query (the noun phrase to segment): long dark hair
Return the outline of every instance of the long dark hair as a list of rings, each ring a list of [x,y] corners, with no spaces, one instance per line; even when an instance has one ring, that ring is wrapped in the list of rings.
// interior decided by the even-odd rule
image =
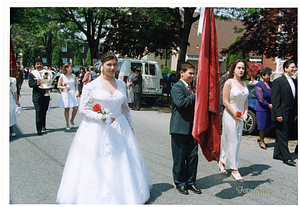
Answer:
[[[243,62],[245,67],[245,70],[243,76],[241,78],[242,80],[246,80],[247,78],[247,66],[244,60],[240,59],[236,59],[238,60],[235,60],[231,66],[228,77],[231,78],[235,77],[234,76],[234,71],[236,67],[236,66],[239,62]]]

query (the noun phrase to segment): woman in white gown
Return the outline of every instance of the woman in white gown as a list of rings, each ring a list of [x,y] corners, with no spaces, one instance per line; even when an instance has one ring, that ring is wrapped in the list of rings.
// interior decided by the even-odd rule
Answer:
[[[58,106],[65,109],[64,113],[66,122],[66,129],[70,131],[70,123],[73,128],[75,128],[75,125],[74,120],[78,110],[79,100],[79,96],[78,85],[76,76],[72,73],[73,69],[73,67],[70,63],[66,63],[63,65],[62,72],[63,74],[60,76],[58,81],[57,88],[61,90],[61,95],[58,104]],[[70,108],[73,108],[71,117],[70,121],[69,118]]]
[[[10,133],[12,137],[15,137],[16,135],[15,131],[14,133],[13,125],[17,124],[16,123],[15,107],[17,104],[20,108],[20,103],[18,101],[17,94],[17,90],[16,79],[13,77],[8,78],[10,79],[10,122]]]
[[[109,52],[101,57],[102,74],[92,82],[86,85],[83,89],[79,110],[81,114],[85,117],[81,123],[71,145],[65,166],[57,197],[57,202],[63,204],[143,204],[150,198],[150,190],[152,186],[151,180],[146,166],[134,135],[130,113],[126,97],[126,86],[124,82],[113,78],[117,68],[117,57],[112,53]],[[95,104],[100,104],[107,114],[103,115],[94,111],[88,102]]]
[[[230,69],[229,75],[229,79],[225,82],[223,92],[223,103],[226,108],[223,114],[222,123],[221,149],[220,154],[220,159],[218,164],[220,171],[224,174],[229,174],[225,169],[225,165],[228,165],[232,170],[231,174],[236,181],[243,182],[244,180],[240,174],[238,170],[239,156],[239,151],[243,128],[243,123],[246,119],[248,112],[248,90],[246,82],[244,81],[246,78],[246,63],[242,60],[236,60],[232,65]]]

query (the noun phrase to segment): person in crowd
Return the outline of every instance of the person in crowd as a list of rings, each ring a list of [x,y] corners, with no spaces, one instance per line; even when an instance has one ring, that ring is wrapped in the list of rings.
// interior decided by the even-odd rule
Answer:
[[[85,72],[83,67],[80,67],[77,79],[78,79],[78,85],[79,95],[81,95],[83,86],[83,80],[82,82]]]
[[[20,106],[20,102],[19,104],[17,93],[17,88],[16,79],[14,77],[10,77],[10,121],[9,119],[10,127],[10,133],[13,138],[14,136],[15,138],[16,134],[14,131],[13,127],[16,123],[15,108],[16,104],[19,108]]]
[[[197,194],[201,194],[201,191],[195,183],[196,181],[197,170],[198,160],[198,144],[196,140],[192,135],[193,121],[194,117],[195,93],[192,92],[190,84],[193,80],[195,73],[195,69],[194,65],[189,62],[185,62],[181,64],[180,76],[180,80],[174,84],[171,90],[172,116],[171,114],[170,126],[171,142],[173,162],[173,179],[177,190],[182,194],[187,195],[189,194],[188,190],[190,190]]]
[[[227,68],[227,72],[223,74],[220,78],[220,100],[221,108],[221,112],[222,114],[225,108],[225,106],[223,104],[223,90],[224,84],[228,79],[229,73],[232,63],[230,63]]]
[[[28,83],[29,87],[33,89],[32,92],[32,100],[34,104],[35,109],[36,121],[36,125],[37,133],[38,135],[42,135],[42,130],[46,132],[46,116],[49,104],[50,98],[50,96],[45,96],[45,93],[47,93],[46,89],[43,89],[39,87],[41,84],[42,76],[41,78],[40,72],[42,71],[43,65],[41,58],[36,58],[34,62],[35,70],[34,70],[29,74],[28,78]]]
[[[90,82],[97,78],[98,77],[96,71],[95,73],[95,69],[92,65],[91,67],[89,67],[90,72],[89,73],[89,78],[88,82]]]
[[[141,101],[142,85],[142,77],[140,73],[141,73],[141,69],[140,68],[136,68],[134,76],[132,78],[133,86],[132,84],[134,96],[134,107],[133,109],[137,111],[140,110]]]
[[[82,80],[83,84],[83,88],[89,81],[89,76],[90,70],[89,72],[89,67],[92,67],[90,66],[89,66],[85,68],[85,72],[84,76]]]
[[[17,88],[18,102],[21,95],[20,92],[23,82],[24,78],[22,69],[21,68],[20,62],[18,61],[16,62],[17,66],[18,75],[16,79],[17,83]]]
[[[296,65],[294,61],[288,59],[283,65],[284,75],[274,80],[272,86],[271,92],[272,114],[272,119],[275,125],[276,139],[275,143],[274,150],[273,158],[281,160],[288,165],[295,166],[296,163],[292,160],[288,147],[288,142],[292,135],[293,131],[292,127],[297,120],[297,81],[291,77],[295,74],[296,69]]]
[[[271,89],[272,83],[270,82],[270,78],[272,71],[272,69],[268,67],[264,67],[260,70],[261,80],[257,83],[255,85],[255,91],[257,98],[257,100],[255,106],[256,115],[257,123],[257,128],[259,131],[260,140],[259,144],[260,148],[264,149],[268,149],[264,141],[264,138],[268,132],[270,128],[274,126],[273,122],[271,118],[271,112],[272,108],[271,99]]]
[[[130,69],[130,73],[131,73],[128,78],[127,81],[128,92],[127,95],[128,103],[130,108],[134,108],[134,96],[132,84],[133,84],[132,79],[134,76],[135,72],[135,68],[131,67]]]
[[[28,80],[29,68],[30,67],[25,67],[24,72],[24,79],[27,80]]]
[[[69,63],[65,63],[62,68],[62,73],[63,73],[59,78],[57,86],[58,89],[61,89],[61,95],[58,104],[58,106],[65,109],[64,112],[66,123],[66,130],[70,130],[70,123],[73,129],[75,126],[74,120],[76,116],[78,110],[79,102],[79,96],[78,85],[77,80],[75,74],[71,73],[73,72],[73,65]],[[69,118],[70,108],[73,108],[71,117],[70,121]]]
[[[238,170],[239,158],[239,151],[243,128],[243,123],[246,119],[248,114],[248,96],[249,92],[245,81],[247,76],[246,75],[246,65],[244,61],[240,59],[237,60],[232,63],[229,75],[229,79],[225,82],[223,90],[223,104],[225,107],[222,120],[222,133],[221,138],[220,157],[218,165],[220,170],[222,174],[229,174],[225,169],[225,165],[228,165],[232,170],[231,175],[235,180],[240,182],[244,182],[244,180],[240,174]]]
[[[63,204],[128,204],[132,205],[137,204],[143,204],[150,198],[150,191],[152,184],[149,173],[144,161],[134,134],[132,122],[126,96],[126,85],[123,81],[113,78],[117,68],[117,58],[111,51],[102,56],[101,61],[102,70],[100,76],[84,87],[82,95],[79,109],[84,118],[79,127],[71,145],[66,162],[57,196],[57,202]]]
[[[251,74],[250,75],[250,80],[249,84],[251,85],[255,85],[258,81],[257,80],[257,74],[253,73]]]

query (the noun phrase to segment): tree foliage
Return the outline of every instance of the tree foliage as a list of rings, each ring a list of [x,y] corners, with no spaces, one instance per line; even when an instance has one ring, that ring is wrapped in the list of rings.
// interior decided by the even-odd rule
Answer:
[[[144,56],[150,53],[155,53],[156,56],[165,57],[170,57],[172,54],[172,50],[176,50],[179,42],[178,27],[178,23],[176,19],[176,10],[169,8],[141,8],[137,7],[135,8],[121,8],[115,11],[111,19],[111,25],[105,41],[109,50],[112,50],[124,57],[129,57],[141,59]]]
[[[57,20],[58,19],[65,28],[64,33],[71,37],[68,39],[74,39],[82,41],[87,41],[91,54],[92,58],[97,58],[97,54],[99,46],[100,40],[101,39],[106,36],[106,28],[109,23],[109,20],[112,10],[115,10],[117,8],[102,7],[104,8],[98,7],[60,7],[56,8],[58,16]],[[82,33],[85,37],[81,36]]]
[[[222,51],[223,55],[224,54],[237,50],[237,48],[241,49],[244,53],[248,53],[253,52],[258,55],[264,55],[268,58],[272,57],[287,58],[292,59],[297,63],[297,38],[298,34],[297,21],[297,8],[267,8],[260,12],[255,12],[246,17],[242,20],[245,27],[243,36],[240,40],[236,42],[227,49]]]
[[[47,62],[50,66],[52,59],[52,54],[54,45],[57,44],[58,39],[57,38],[60,31],[61,27],[58,22],[54,20],[55,12],[52,7],[27,7],[23,8],[11,8],[11,25],[15,25],[19,26],[23,30],[27,32],[30,37],[34,37],[35,40],[39,40],[35,44],[35,48],[39,47],[42,52],[44,50],[47,57]],[[13,35],[12,38],[16,38]],[[29,51],[23,51],[24,53]],[[23,49],[25,48],[20,48]]]
[[[78,47],[76,51],[75,50],[74,61],[74,65],[78,66],[82,66],[83,65],[82,58],[82,54],[80,49]]]
[[[226,55],[225,64],[225,68],[229,68],[228,67],[229,64],[234,62],[235,60],[240,59],[244,60],[246,63],[249,62],[249,53],[244,53],[241,48],[237,47],[236,49],[237,50],[231,51]],[[229,44],[229,48],[233,45],[240,41],[242,37],[243,36],[237,36],[234,42],[230,45]]]
[[[61,46],[56,46],[53,51],[52,60],[52,65],[55,67],[59,66],[59,67],[63,65],[62,56],[62,51]]]
[[[85,63],[87,66],[92,65],[92,62],[90,48],[87,53],[87,55]]]

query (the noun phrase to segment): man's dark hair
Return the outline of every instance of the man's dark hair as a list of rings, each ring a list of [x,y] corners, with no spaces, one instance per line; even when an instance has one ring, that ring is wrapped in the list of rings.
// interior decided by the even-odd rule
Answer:
[[[181,69],[180,70],[184,72],[185,72],[189,69],[191,69],[189,68],[195,69],[195,67],[192,63],[188,62],[183,62],[181,65]]]
[[[283,69],[285,73],[285,68],[287,68],[291,65],[290,64],[294,63],[296,66],[296,63],[292,60],[288,60],[284,62],[283,65]]]
[[[141,69],[140,68],[136,68],[135,71],[139,73],[141,72]]]
[[[39,62],[43,63],[41,58],[37,57],[39,58],[35,58],[34,63],[34,67],[36,63]]]
[[[96,69],[92,66],[88,69],[90,69],[90,71],[94,71]]]
[[[134,73],[136,69],[137,68],[132,67],[130,68]]]

